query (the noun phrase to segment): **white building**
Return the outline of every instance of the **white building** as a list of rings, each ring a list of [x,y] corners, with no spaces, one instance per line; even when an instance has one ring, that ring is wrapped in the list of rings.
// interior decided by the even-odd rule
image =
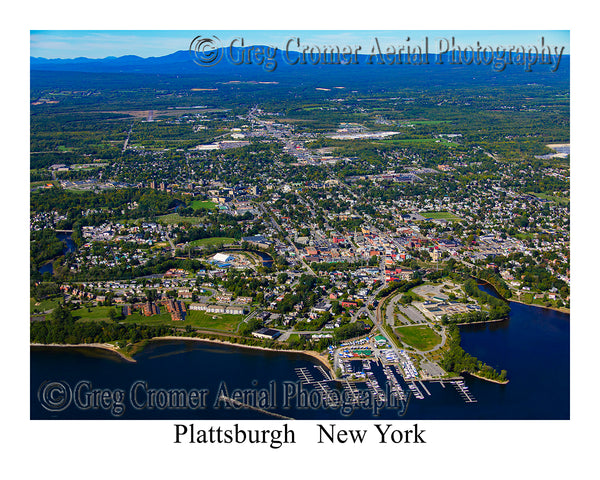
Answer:
[[[226,263],[231,261],[235,258],[233,256],[228,254],[222,253],[216,253],[212,258],[214,261]]]

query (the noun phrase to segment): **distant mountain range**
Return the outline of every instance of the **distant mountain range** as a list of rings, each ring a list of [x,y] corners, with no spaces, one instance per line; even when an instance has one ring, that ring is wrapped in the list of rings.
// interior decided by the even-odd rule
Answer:
[[[197,63],[201,61],[193,52],[181,50],[165,56],[144,58],[132,55],[94,59],[82,57],[71,59],[53,59],[30,57],[30,71],[148,74],[170,75],[231,76],[265,81],[286,78],[317,78],[345,79],[351,76],[362,81],[386,77],[411,78],[419,77],[423,81],[435,81],[455,83],[477,83],[481,82],[508,83],[519,83],[568,84],[570,73],[570,57],[563,54],[558,68],[553,73],[556,63],[549,65],[533,64],[529,73],[524,65],[507,65],[502,72],[490,65],[478,64],[465,65],[453,64],[449,54],[441,57],[432,54],[409,58],[406,54],[401,57],[402,64],[398,64],[398,56],[393,57],[396,64],[391,64],[390,57],[365,54],[352,54],[341,58],[357,64],[332,64],[332,58],[321,56],[315,65],[305,53],[304,64],[301,52],[267,51],[265,46],[253,46],[254,51],[262,52],[249,58],[240,48],[223,48],[207,52],[208,57],[221,58],[218,62],[209,66],[202,66]]]

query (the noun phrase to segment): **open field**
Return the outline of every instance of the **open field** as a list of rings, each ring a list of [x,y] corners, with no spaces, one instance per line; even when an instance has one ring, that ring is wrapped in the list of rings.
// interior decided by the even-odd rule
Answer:
[[[111,309],[115,309],[116,313],[120,313],[120,307],[113,307],[102,306],[98,307],[94,307],[90,308],[91,312],[85,307],[73,310],[72,313],[73,318],[77,319],[81,321],[110,321],[109,312]]]
[[[211,201],[207,201],[193,200],[190,205],[194,210],[202,208],[207,209],[216,209],[217,204]]]
[[[175,224],[184,223],[197,224],[202,222],[202,217],[183,217],[176,213],[164,215],[158,217],[157,220],[162,223],[169,224]]]
[[[436,125],[446,123],[450,123],[450,121],[448,120],[402,120],[404,121],[399,122],[404,125],[406,124],[421,125]]]
[[[30,182],[30,186],[31,188],[35,187],[46,186],[49,184],[53,185],[54,186],[58,186],[58,182],[55,180],[47,180],[45,181],[38,181]]]
[[[568,206],[570,202],[570,199],[566,197],[560,197],[542,193],[536,193],[530,192],[529,194],[537,197],[541,199],[550,201],[558,204],[564,206]]]
[[[397,146],[426,145],[433,145],[438,144],[447,146],[451,147],[457,145],[457,144],[446,139],[442,138],[438,139],[434,138],[417,138],[413,139],[388,139],[373,141],[372,144],[378,144],[388,146]]]
[[[192,241],[189,245],[194,246],[217,245],[221,244],[225,245],[228,244],[232,244],[236,242],[236,238],[226,237],[211,237]]]
[[[180,327],[190,326],[203,329],[232,332],[236,330],[237,326],[243,319],[244,315],[218,314],[214,314],[193,310],[187,312],[186,321],[172,321],[169,313],[165,311],[164,307],[161,307],[161,314],[148,317],[143,316],[140,312],[136,312],[125,319],[124,322],[129,323],[135,323],[154,326],[165,325]]]
[[[143,120],[147,119],[150,111],[152,111],[154,119],[158,117],[168,117],[179,116],[185,114],[203,113],[226,112],[226,109],[211,109],[207,108],[205,109],[183,108],[169,108],[165,109],[135,110],[118,110],[104,111],[99,113],[120,114],[125,118],[130,117],[137,120]]]
[[[535,238],[535,235],[532,233],[518,233],[514,235],[517,238],[521,240],[527,240]]]
[[[406,327],[397,327],[395,330],[398,335],[403,342],[419,350],[426,351],[431,349],[440,343],[441,337],[428,326],[408,326]]]
[[[36,310],[42,312],[53,309],[57,307],[59,303],[59,297],[52,299],[47,299],[40,301],[42,302],[37,302],[34,298],[30,298],[30,312]]]
[[[180,327],[190,326],[203,329],[231,332],[235,331],[238,325],[243,319],[244,315],[218,314],[212,314],[201,311],[187,311],[186,320],[176,322],[171,319],[171,314],[167,312],[165,308],[161,306],[161,314],[146,317],[139,310],[123,319],[116,320],[120,323],[136,323],[142,325],[156,326],[165,325]],[[109,311],[114,308],[119,315],[122,307],[118,306],[111,307],[101,306],[99,307],[91,307],[89,312],[87,308],[80,308],[72,311],[73,317],[79,321],[103,321],[110,322]]]
[[[445,211],[441,211],[437,212],[422,212],[419,214],[428,219],[436,219],[457,220],[461,220],[461,218],[449,212]]]

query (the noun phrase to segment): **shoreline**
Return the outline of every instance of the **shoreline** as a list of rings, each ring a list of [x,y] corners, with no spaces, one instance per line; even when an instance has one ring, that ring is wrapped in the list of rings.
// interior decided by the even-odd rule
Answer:
[[[449,325],[463,326],[472,325],[479,325],[484,324],[501,322],[509,320],[509,316],[499,319],[481,321],[473,322],[464,322],[460,323],[450,324]]]
[[[128,362],[132,363],[136,363],[136,360],[122,352],[118,348],[111,344],[107,343],[100,343],[78,344],[59,344],[53,343],[49,344],[35,343],[30,343],[30,347],[64,347],[87,348],[94,348],[108,351],[112,352],[116,354],[122,359]]]
[[[276,352],[293,353],[306,355],[311,357],[318,361],[329,371],[333,379],[336,379],[335,373],[332,367],[324,357],[315,351],[307,350],[274,349],[266,347],[240,344],[231,342],[213,339],[195,337],[175,336],[164,336],[160,337],[155,337],[147,340],[149,341],[160,340],[179,340],[194,341],[227,345],[235,347],[259,350]]]
[[[466,372],[464,372],[476,378],[494,383],[502,385],[505,385],[509,383],[508,379],[503,381],[487,378],[474,373]]]
[[[144,340],[148,342],[154,341],[175,340],[195,341],[209,343],[213,343],[243,348],[267,351],[289,353],[293,353],[310,356],[324,366],[334,380],[336,377],[335,372],[325,357],[315,351],[305,350],[275,349],[259,346],[241,344],[213,339],[195,337],[173,336],[163,336]],[[112,352],[116,354],[125,361],[136,364],[136,360],[121,351],[113,345],[108,343],[70,344],[52,344],[30,343],[30,347],[56,347],[95,348]]]
[[[519,300],[515,300],[512,296],[511,298],[506,298],[500,294],[494,285],[487,281],[471,275],[479,284],[484,284],[493,289],[496,294],[504,301],[508,303],[513,302],[518,303],[529,306],[536,307],[549,310],[553,310],[562,313],[570,315],[570,309],[562,307],[550,307],[531,303],[531,304]],[[512,289],[511,292],[512,295]]]
[[[562,307],[549,307],[541,305],[531,303],[527,303],[522,301],[511,298],[511,299],[506,300],[509,302],[513,302],[528,306],[542,308],[542,309],[551,310],[561,313],[566,314],[570,316],[570,309],[569,309]]]

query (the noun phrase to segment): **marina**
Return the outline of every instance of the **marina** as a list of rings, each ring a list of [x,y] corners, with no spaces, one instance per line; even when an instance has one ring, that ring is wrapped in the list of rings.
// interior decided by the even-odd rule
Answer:
[[[464,381],[460,380],[461,381],[451,381],[450,383],[454,386],[466,403],[476,403],[477,401],[474,396],[470,393],[468,388],[465,384]]]
[[[409,382],[408,384],[409,388],[413,394],[416,399],[422,400],[425,398],[423,394],[419,389],[415,383],[416,382]]]
[[[382,398],[382,394],[406,406],[383,409],[377,418],[386,419],[398,418],[400,412],[405,419],[569,419],[569,315],[512,302],[510,319],[502,324],[461,326],[461,344],[466,351],[495,367],[506,368],[509,373],[510,383],[503,385],[466,375],[461,379],[426,379],[415,376],[416,369],[407,352],[399,352],[398,363],[388,362],[385,355],[378,355],[373,358],[342,358],[337,364],[343,377],[338,381],[329,379],[323,366],[307,357],[291,353],[274,352],[180,340],[153,341],[135,356],[136,363],[125,362],[108,352],[82,348],[31,347],[31,418],[111,419],[110,413],[96,410],[77,411],[72,408],[60,413],[49,413],[40,406],[36,392],[45,381],[57,378],[75,384],[82,379],[90,380],[95,387],[119,387],[126,390],[129,383],[144,378],[149,385],[188,388],[206,387],[213,393],[218,391],[219,383],[226,380],[230,393],[234,387],[249,388],[248,378],[254,379],[259,387],[270,382],[296,382],[309,392],[316,391],[327,402],[341,397],[347,405],[353,406],[352,419],[374,419],[372,411],[358,407],[365,395]],[[129,408],[122,417],[127,419],[208,418],[264,419],[265,413],[251,409],[183,411],[136,410]],[[274,419],[272,413],[296,419],[326,419],[349,418],[340,414],[340,408],[302,409],[285,409],[278,405],[267,416]],[[556,382],[557,378],[566,379],[558,389]],[[190,367],[200,373],[190,377]],[[216,365],[209,370],[205,365]],[[363,343],[355,345],[365,348]]]

